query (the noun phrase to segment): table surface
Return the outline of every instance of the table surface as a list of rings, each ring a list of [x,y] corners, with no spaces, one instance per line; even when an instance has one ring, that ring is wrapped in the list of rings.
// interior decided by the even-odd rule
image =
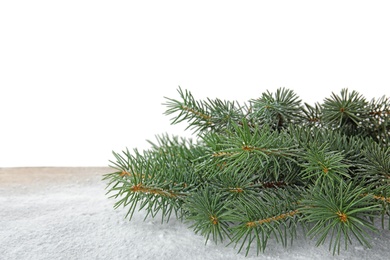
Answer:
[[[0,168],[0,259],[157,259],[203,259],[288,259],[386,259],[390,254],[390,231],[385,230],[379,234],[372,234],[373,249],[366,249],[356,242],[349,246],[348,251],[342,251],[339,256],[333,258],[326,245],[315,248],[315,242],[298,235],[293,245],[285,248],[273,241],[269,241],[266,252],[262,254],[263,258],[256,256],[256,250],[251,251],[247,258],[243,253],[238,254],[234,246],[209,242],[205,245],[203,237],[194,233],[187,224],[173,218],[167,223],[161,224],[160,219],[146,218],[144,211],[136,212],[131,222],[124,218],[127,212],[124,208],[112,209],[115,201],[106,195],[106,184],[102,179],[104,174],[115,171],[109,167],[28,167],[26,168]]]

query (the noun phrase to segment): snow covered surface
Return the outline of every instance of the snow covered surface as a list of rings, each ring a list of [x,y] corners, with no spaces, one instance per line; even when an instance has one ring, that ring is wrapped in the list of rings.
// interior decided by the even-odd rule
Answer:
[[[167,223],[161,224],[160,219],[147,218],[144,222],[145,212],[136,212],[131,222],[124,218],[125,208],[113,209],[114,200],[108,199],[105,193],[106,184],[101,181],[103,174],[113,171],[108,168],[0,168],[0,259],[117,259],[197,259],[201,260],[214,259],[331,259],[390,259],[390,231],[385,231],[380,234],[372,234],[372,249],[365,249],[356,242],[338,256],[333,256],[326,246],[314,247],[314,241],[310,241],[299,235],[292,246],[285,248],[271,240],[265,252],[257,257],[255,249],[246,257],[244,253],[237,254],[237,250],[232,246],[210,242],[205,245],[203,237],[195,234],[187,225],[173,218]]]

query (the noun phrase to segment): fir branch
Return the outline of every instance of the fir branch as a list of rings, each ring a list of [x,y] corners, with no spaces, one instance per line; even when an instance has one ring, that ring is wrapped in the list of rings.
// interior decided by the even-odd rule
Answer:
[[[270,182],[265,182],[261,183],[261,186],[265,188],[280,188],[290,185],[290,184],[284,181],[272,181]]]
[[[377,200],[379,200],[383,202],[390,203],[390,197],[387,197],[379,195],[372,195],[373,198]]]
[[[359,125],[362,120],[362,115],[367,112],[366,107],[368,103],[362,95],[355,91],[350,92],[349,94],[348,89],[342,89],[340,95],[333,93],[330,98],[325,98],[323,105],[323,121],[334,126],[339,127],[348,125],[354,128]]]
[[[274,216],[259,220],[247,222],[245,225],[248,227],[253,228],[259,225],[261,225],[265,223],[269,223],[275,221],[283,220],[289,217],[291,217],[299,213],[298,209],[293,211],[290,211],[285,213],[279,214],[281,215]]]
[[[372,199],[374,204],[376,204],[380,207],[378,210],[378,215],[380,215],[381,222],[383,230],[384,228],[385,230],[385,221],[387,217],[387,223],[388,221],[387,227],[390,231],[390,186],[385,186],[387,187],[376,189],[371,191],[371,193],[366,193],[362,195]]]
[[[348,174],[347,170],[350,166],[345,162],[344,158],[340,152],[329,151],[327,144],[317,147],[315,146],[308,150],[303,159],[307,161],[302,164],[303,170],[301,174],[303,179],[309,179],[313,182],[317,184],[328,181],[332,182],[335,181],[339,181],[343,178],[351,178]]]
[[[165,112],[166,115],[178,114],[177,116],[171,119],[172,124],[176,124],[185,121],[189,121],[190,123],[187,128],[193,127],[197,130],[202,130],[206,129],[211,125],[209,112],[205,105],[205,103],[201,101],[196,101],[191,92],[185,90],[184,92],[179,86],[178,92],[182,101],[165,97],[167,100],[167,102],[163,104],[168,108]]]
[[[302,118],[302,114],[301,101],[295,93],[291,90],[283,88],[276,89],[276,93],[272,93],[268,91],[263,93],[261,97],[257,99],[253,99],[250,101],[251,107],[251,113],[249,114],[249,118],[251,121],[258,122],[261,124],[266,124],[270,126],[275,129],[279,129],[283,128],[290,123],[299,122]]]
[[[146,216],[156,217],[160,212],[163,220],[169,220],[172,214],[186,221],[195,232],[205,236],[206,240],[223,241],[227,239],[248,254],[253,246],[260,252],[265,250],[269,239],[273,238],[284,246],[295,239],[297,225],[310,226],[309,231],[303,230],[311,238],[317,238],[317,246],[329,241],[329,250],[339,253],[341,246],[352,242],[352,237],[365,246],[370,246],[367,230],[376,231],[372,221],[380,216],[383,228],[386,220],[390,230],[390,115],[390,100],[385,97],[369,102],[359,93],[343,89],[339,95],[333,94],[321,104],[317,103],[313,106],[301,102],[293,91],[279,88],[276,93],[264,92],[260,98],[249,100],[249,106],[218,99],[196,100],[189,91],[178,88],[180,100],[166,98],[166,115],[173,115],[172,124],[186,121],[189,128],[195,129],[197,141],[165,135],[157,136],[157,142],[150,142],[151,148],[141,153],[135,149],[131,152],[127,149],[121,153],[113,152],[114,160],[109,161],[114,172],[104,175],[109,197],[115,199],[114,207],[124,206],[128,210],[126,216],[131,219],[136,209],[145,209]]]
[[[358,172],[358,177],[364,180],[367,184],[372,185],[376,187],[381,187],[390,186],[390,147],[383,147],[378,143],[366,141],[366,145],[362,151],[364,157],[362,160],[361,166]]]
[[[298,212],[296,208],[296,199],[298,199],[295,193],[290,190],[277,189],[273,192],[263,191],[260,197],[254,196],[248,196],[242,197],[237,201],[231,203],[225,219],[233,223],[230,229],[232,233],[231,240],[236,246],[241,244],[238,250],[240,253],[245,246],[247,256],[253,243],[255,243],[258,254],[264,251],[270,237],[274,237],[277,242],[281,242],[283,246],[287,246],[287,238],[290,237],[291,244],[296,234],[296,228],[299,219]]]
[[[246,156],[249,154],[256,154],[263,157],[273,156],[292,157],[296,156],[297,150],[291,139],[286,138],[284,133],[273,132],[269,127],[265,126],[260,129],[259,127],[251,128],[248,125],[244,119],[242,124],[233,124],[233,131],[228,135],[222,135],[219,137],[221,150],[214,152],[217,153],[226,153],[226,155],[236,156]]]
[[[306,106],[302,107],[302,113],[305,115],[304,120],[309,127],[314,127],[312,126],[319,127],[320,127],[322,122],[322,116],[323,116],[322,112],[322,108],[320,104],[318,103],[315,104],[314,107],[306,103],[304,105]]]
[[[362,125],[371,137],[379,143],[385,146],[390,146],[390,98],[384,96],[377,100],[373,98],[368,106],[369,112],[365,119],[362,123]]]
[[[235,171],[220,172],[222,173],[217,175],[210,179],[210,183],[221,195],[223,199],[230,200],[234,200],[238,198],[243,196],[254,195],[258,194],[260,191],[260,185],[256,184],[255,181],[258,177],[250,172],[241,171],[238,169]]]
[[[370,203],[368,196],[361,196],[365,193],[364,188],[358,186],[353,187],[352,182],[348,183],[341,181],[335,185],[329,182],[325,182],[320,186],[315,186],[310,190],[306,194],[299,204],[299,211],[303,213],[303,220],[315,225],[309,230],[308,234],[310,238],[319,237],[316,246],[323,244],[326,240],[326,238],[330,238],[329,246],[329,250],[333,250],[333,254],[341,252],[339,251],[344,240],[345,251],[348,247],[348,243],[351,243],[351,234],[363,245],[369,247],[371,246],[367,239],[369,236],[365,230],[369,230],[376,231],[376,229],[368,220],[378,209],[378,205]]]
[[[219,241],[223,241],[225,237],[229,237],[230,235],[228,230],[229,228],[229,222],[225,220],[225,215],[226,211],[223,205],[224,201],[221,195],[212,191],[208,187],[196,193],[192,196],[187,198],[185,205],[187,223],[188,221],[191,225],[189,227],[194,229],[195,233],[199,233],[205,237],[207,242],[211,236],[212,240],[216,243]]]
[[[110,192],[115,194],[111,198],[119,199],[115,205],[116,208],[122,205],[130,208],[126,216],[131,219],[135,210],[139,205],[139,209],[145,208],[148,215],[155,216],[158,212],[162,212],[162,218],[169,220],[170,213],[175,212],[177,217],[181,217],[181,206],[183,198],[189,192],[197,187],[200,183],[199,177],[192,174],[192,163],[190,159],[198,156],[198,151],[191,141],[185,139],[171,138],[167,136],[162,136],[157,138],[158,145],[151,142],[152,149],[143,152],[143,155],[136,150],[131,153],[127,149],[123,154],[113,153],[117,161],[112,161],[113,166],[120,171],[106,175],[105,179],[110,181],[107,188],[110,188]]]
[[[186,129],[190,128],[195,129],[195,132],[202,132],[207,130],[218,131],[216,132],[222,131],[230,127],[231,123],[238,122],[244,117],[244,106],[240,106],[237,102],[225,101],[218,99],[213,100],[211,99],[197,101],[189,91],[183,91],[180,87],[178,90],[181,100],[172,99],[166,97],[167,102],[163,104],[167,107],[165,114],[170,115],[176,114],[177,116],[172,119],[172,124],[176,124],[183,121],[188,121],[189,123]]]
[[[147,194],[151,194],[164,197],[175,198],[187,195],[186,193],[178,193],[171,190],[166,190],[159,188],[154,188],[146,186],[141,183],[136,184],[138,185],[134,185],[130,188],[131,192],[137,192]]]

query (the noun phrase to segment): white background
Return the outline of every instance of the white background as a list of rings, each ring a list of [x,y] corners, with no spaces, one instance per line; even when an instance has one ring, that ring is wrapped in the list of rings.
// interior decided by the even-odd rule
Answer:
[[[184,125],[170,126],[169,117],[164,116],[164,96],[178,98],[177,90],[178,86],[191,91],[196,98],[202,99],[207,97],[243,101],[258,97],[265,91],[283,87],[293,89],[305,102],[313,103],[345,88],[358,91],[369,99],[383,95],[390,96],[390,1],[227,1],[168,1],[96,1],[71,0],[63,1],[0,1],[0,167],[25,166],[106,166],[112,158],[111,151],[120,151],[127,147],[143,149],[148,147],[146,139],[154,140],[155,134],[169,133],[188,136],[187,132],[183,133]]]

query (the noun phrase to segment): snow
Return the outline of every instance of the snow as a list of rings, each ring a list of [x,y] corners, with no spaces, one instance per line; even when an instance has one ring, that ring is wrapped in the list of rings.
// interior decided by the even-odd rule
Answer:
[[[326,245],[315,248],[315,242],[305,238],[300,234],[294,241],[293,245],[285,248],[271,240],[266,251],[257,256],[254,247],[246,258],[244,252],[237,254],[237,249],[233,245],[217,244],[210,241],[206,244],[203,237],[194,233],[187,225],[173,218],[167,223],[161,224],[160,219],[148,218],[144,221],[145,211],[136,212],[131,222],[124,218],[126,210],[122,208],[113,210],[114,200],[105,195],[106,184],[101,180],[104,173],[112,172],[110,168],[103,167],[53,168],[39,167],[35,168],[0,168],[0,259],[104,259],[188,259],[203,259],[298,259],[302,260],[315,259],[389,259],[390,231],[386,230],[372,236],[373,247],[369,250],[354,242],[347,251],[343,251],[337,256],[333,256]]]

